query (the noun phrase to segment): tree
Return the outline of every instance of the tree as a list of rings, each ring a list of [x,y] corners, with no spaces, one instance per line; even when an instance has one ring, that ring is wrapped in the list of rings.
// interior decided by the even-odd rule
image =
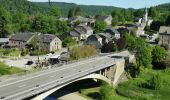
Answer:
[[[162,80],[159,74],[155,74],[157,75],[153,75],[153,77],[146,83],[148,88],[156,90],[159,90],[161,88],[162,84]]]
[[[70,18],[74,17],[75,11],[75,9],[73,8],[71,8],[68,13],[68,18]]]
[[[144,11],[140,9],[139,9],[135,11],[134,12],[134,17],[141,18],[143,17],[144,13]]]
[[[51,15],[56,16],[60,16],[61,14],[61,12],[59,8],[57,7],[52,7],[51,11]]]
[[[156,8],[152,7],[150,7],[149,10],[148,15],[154,19],[156,19],[158,17],[158,13],[157,15],[158,11],[157,13]]]
[[[156,31],[158,31],[160,27],[160,26],[164,25],[164,22],[160,21],[153,21],[151,25],[150,24],[150,29]]]
[[[70,27],[68,26],[66,21],[62,21],[58,20],[56,22],[56,29],[57,33],[61,34],[60,35],[64,33],[64,32],[68,32],[70,29]]]
[[[119,24],[119,18],[120,12],[117,10],[115,10],[111,12],[112,18],[113,16],[113,20],[112,25],[114,25],[115,26]]]
[[[170,26],[170,15],[169,15],[166,20],[165,23],[167,26]]]
[[[128,50],[134,53],[136,57],[138,67],[143,66],[146,68],[150,68],[152,66],[151,64],[152,60],[151,49],[149,45],[144,41],[146,40],[143,40],[143,39],[132,36],[131,37],[128,33],[127,35],[126,33],[125,38],[127,45]]]
[[[76,41],[70,37],[68,37],[64,39],[62,43],[63,47],[68,47],[72,46],[76,44]]]
[[[75,10],[74,16],[81,16],[81,12],[82,14],[80,7],[76,7]]]
[[[164,63],[165,59],[167,55],[166,51],[163,47],[157,46],[155,46],[152,51],[152,64],[153,64],[155,69],[165,69],[166,67]]]
[[[12,32],[11,25],[11,18],[12,20],[10,13],[6,10],[4,8],[0,8],[0,37],[8,37],[6,36]]]
[[[101,100],[114,100],[115,99],[114,96],[115,91],[114,93],[114,88],[111,86],[105,83],[104,83],[100,89],[100,91],[99,91],[101,96]]]
[[[153,62],[162,62],[165,58],[167,55],[166,50],[163,48],[159,46],[155,46],[152,51],[152,58]]]
[[[94,28],[95,33],[104,32],[106,30],[107,26],[106,22],[99,20],[97,20]]]

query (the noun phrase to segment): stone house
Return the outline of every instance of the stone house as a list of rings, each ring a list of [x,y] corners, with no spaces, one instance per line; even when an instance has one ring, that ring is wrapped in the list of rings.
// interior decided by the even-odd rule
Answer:
[[[80,16],[78,16],[74,18],[70,18],[68,21],[71,27],[82,26],[87,26],[94,27],[95,25],[95,21],[97,21],[93,18],[88,18]]]
[[[33,38],[34,37],[34,33],[29,32],[26,32],[22,33],[17,33],[10,38],[9,40],[9,44],[7,45],[14,47],[21,48],[19,49],[25,48],[26,44],[29,44]]]
[[[40,49],[43,50],[48,51],[49,52],[58,50],[62,48],[62,42],[57,36],[50,34],[42,34],[42,32],[39,36]]]
[[[87,38],[85,43],[87,44],[91,44],[95,46],[97,49],[101,49],[101,47],[105,44],[110,42],[111,41],[113,40],[109,37],[111,36],[109,36],[105,33],[99,33],[91,35]]]
[[[111,38],[119,39],[120,38],[120,34],[117,30],[112,27],[107,29],[106,28],[106,32],[105,30],[106,34],[108,34],[110,37]]]
[[[43,50],[47,51],[49,52],[58,50],[62,48],[62,43],[60,39],[56,36],[55,35],[47,34],[39,33],[37,39],[38,43],[37,41],[37,45],[39,45],[40,49]],[[25,32],[23,33],[18,33],[14,35],[9,39],[9,44],[7,45],[14,47],[16,47],[22,49],[26,47],[26,45],[30,44],[32,40],[33,40],[36,35],[37,34],[29,32]]]
[[[91,27],[85,26],[79,26],[75,27],[72,31],[68,33],[71,37],[77,41],[84,40],[86,40],[88,36],[92,35],[93,33],[93,29]]]
[[[112,24],[112,19],[113,19],[111,15],[106,15],[108,16],[100,16],[96,18],[99,20],[101,20],[107,23],[108,26]]]
[[[170,50],[170,26],[161,26],[159,30],[159,35],[160,39],[159,44],[166,47],[166,48]]]
[[[100,49],[101,48],[103,44],[102,41],[102,37],[98,34],[92,34],[94,35],[90,35],[87,39],[85,43],[86,44],[90,45],[88,44],[93,45],[98,49]]]

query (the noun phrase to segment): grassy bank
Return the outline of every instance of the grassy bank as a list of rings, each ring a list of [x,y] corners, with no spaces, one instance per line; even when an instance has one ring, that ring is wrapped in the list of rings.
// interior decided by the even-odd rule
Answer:
[[[149,69],[151,70],[146,70],[141,73],[138,78],[132,79],[127,82],[121,83],[116,90],[117,90],[117,93],[122,96],[136,100],[169,100],[170,96],[170,69],[164,70],[153,70]],[[161,78],[162,82],[161,80],[161,88],[157,90],[141,87],[141,84],[148,82],[148,81],[153,75],[154,74],[159,74]]]
[[[127,98],[119,95],[116,93],[115,89],[113,89],[113,87],[107,84],[102,84],[102,85],[98,87],[94,87],[90,88],[82,89],[79,91],[80,95],[90,100],[131,100]]]
[[[0,76],[3,75],[7,75],[19,73],[23,72],[25,70],[18,68],[14,67],[10,67],[1,62],[0,63]]]

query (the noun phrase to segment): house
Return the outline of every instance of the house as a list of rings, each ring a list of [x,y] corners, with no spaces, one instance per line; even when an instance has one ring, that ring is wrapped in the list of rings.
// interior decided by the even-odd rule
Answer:
[[[40,49],[43,50],[48,51],[49,52],[58,50],[62,48],[62,42],[57,36],[50,34],[46,34],[40,33],[39,37],[38,37],[40,45]]]
[[[97,19],[100,20],[101,20],[107,23],[107,25],[111,25],[112,23],[112,16],[110,15],[106,15],[108,16],[98,16]]]
[[[99,49],[105,44],[110,42],[111,40],[112,42],[112,38],[109,37],[111,36],[105,33],[98,33],[96,34],[90,35],[86,40],[86,44],[90,44],[94,45],[97,49]]]
[[[90,45],[88,44],[93,45],[98,49],[100,49],[101,48],[103,44],[102,41],[102,37],[98,34],[94,34],[90,35],[87,39],[85,44],[86,44]]]
[[[107,29],[106,28],[106,32],[105,30],[106,34],[110,35],[110,38],[114,38],[119,39],[120,38],[120,34],[117,30],[112,27]]]
[[[137,37],[139,37],[141,35],[145,34],[144,27],[145,29],[145,25],[143,24],[126,24],[125,26],[129,31],[131,33]]]
[[[69,21],[71,27],[82,26],[87,26],[94,27],[95,23],[96,20],[93,18],[87,18],[80,16],[78,16],[74,18],[71,18],[67,21]]]
[[[159,44],[165,47],[167,47],[165,48],[170,50],[170,26],[161,26],[159,30],[159,35],[160,39]]]
[[[83,40],[87,39],[87,37],[93,34],[93,29],[91,27],[85,26],[78,26],[76,27],[70,32],[69,33],[70,36],[77,41]]]
[[[9,38],[0,38],[0,46],[2,46],[8,43],[9,43]]]
[[[21,48],[25,48],[26,44],[29,44],[33,38],[34,37],[34,33],[29,32],[25,32],[23,33],[17,33],[14,35],[9,39],[9,43],[8,46],[10,46],[19,48],[23,49]]]
[[[37,38],[38,42],[39,44],[40,42],[39,46],[41,50],[44,50],[49,52],[58,50],[62,48],[62,43],[60,39],[54,35],[48,34],[39,33]],[[36,35],[37,34],[29,32],[26,32],[22,33],[18,33],[14,35],[9,39],[9,43],[8,46],[15,47],[22,49],[26,47],[26,45],[30,44],[32,40],[33,40]]]

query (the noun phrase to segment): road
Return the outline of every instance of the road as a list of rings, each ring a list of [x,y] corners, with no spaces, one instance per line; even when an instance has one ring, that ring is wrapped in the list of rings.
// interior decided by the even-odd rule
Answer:
[[[21,77],[13,80],[9,82],[8,81],[2,82],[0,84],[0,98],[4,98],[4,99],[8,98],[10,99],[14,97],[21,96],[24,94],[27,94],[31,92],[31,91],[40,90],[39,88],[42,88],[47,87],[53,83],[58,83],[58,85],[62,83],[66,82],[72,78],[80,77],[79,76],[79,74],[89,73],[89,72],[102,67],[100,66],[105,66],[108,64],[112,64],[115,62],[114,59],[106,56],[102,56],[104,57],[99,57],[93,58],[78,62],[62,66],[60,68],[56,68],[41,72],[35,73],[37,74],[31,74],[26,77]]]

